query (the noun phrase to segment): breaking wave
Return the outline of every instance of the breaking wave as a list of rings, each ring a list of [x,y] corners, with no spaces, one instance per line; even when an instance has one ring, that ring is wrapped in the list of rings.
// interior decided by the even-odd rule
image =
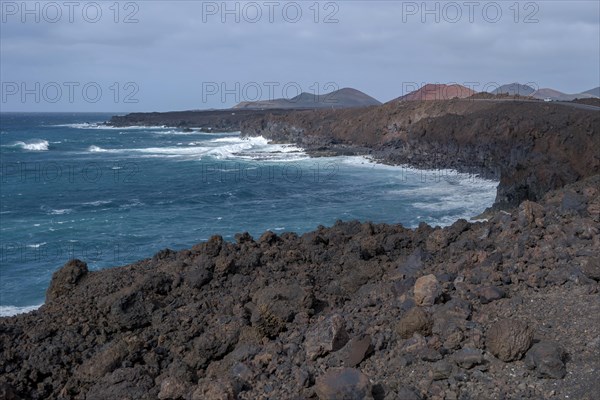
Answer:
[[[14,316],[18,314],[27,313],[36,310],[42,306],[42,304],[38,305],[30,306],[0,306],[0,317],[7,317]]]
[[[29,151],[49,151],[49,143],[47,140],[39,139],[33,139],[27,142],[18,141],[10,145],[5,146],[8,147],[14,147]]]
[[[276,144],[271,144],[263,137],[242,138],[238,137],[226,137],[200,142],[191,142],[188,146],[166,147],[133,148],[121,149],[109,149],[94,145],[90,146],[86,151],[95,153],[138,154],[151,157],[189,157],[198,158],[208,157],[221,160],[224,159],[236,159],[270,161],[296,161],[302,159],[309,158],[301,148],[292,145]]]

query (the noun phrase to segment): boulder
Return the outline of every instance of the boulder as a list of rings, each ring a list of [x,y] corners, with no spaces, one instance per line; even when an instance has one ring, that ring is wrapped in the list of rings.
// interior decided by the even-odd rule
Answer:
[[[204,266],[198,266],[185,273],[184,281],[188,286],[195,289],[199,289],[211,281],[212,277],[212,273],[210,269],[209,269]]]
[[[494,301],[501,299],[505,297],[505,292],[501,289],[495,286],[489,286],[481,288],[478,292],[478,294],[481,304],[487,304]]]
[[[323,375],[319,376],[316,380],[315,391],[319,399],[324,400],[373,400],[371,384],[367,376],[362,373],[358,370],[353,368],[343,368],[341,369],[335,369],[328,371]]]
[[[73,289],[88,272],[87,263],[74,259],[69,261],[60,269],[53,274],[51,282],[46,294],[46,300],[49,302],[57,299],[73,290]]]
[[[281,240],[276,234],[271,231],[266,231],[266,232],[262,234],[258,241],[258,243],[262,245],[266,245],[270,246],[275,244]]]
[[[565,355],[565,351],[556,343],[547,341],[543,341],[533,345],[526,355],[525,360],[526,366],[531,369],[535,369],[538,377],[540,378],[561,379],[565,377],[566,373],[566,369],[564,361]]]
[[[86,400],[126,399],[141,399],[148,400],[158,398],[158,392],[154,386],[155,382],[150,376],[139,368],[126,367],[117,369],[113,372],[95,380],[93,385],[85,395]],[[64,395],[57,398],[74,398],[75,396]]]
[[[413,307],[403,316],[396,326],[397,333],[404,339],[410,338],[416,332],[424,336],[430,335],[433,323],[431,317],[419,307]]]
[[[307,358],[313,360],[330,353],[339,350],[348,342],[349,338],[345,328],[345,321],[339,314],[335,314],[314,325],[308,332],[305,337],[304,346]]]
[[[520,226],[524,227],[535,223],[536,225],[541,226],[542,224],[542,219],[544,216],[544,211],[543,206],[537,203],[527,200],[519,206],[518,217],[518,221]]]
[[[600,257],[596,256],[597,257],[590,257],[583,261],[581,267],[582,272],[589,278],[596,281],[600,281]]]
[[[210,257],[216,257],[220,252],[223,246],[224,242],[222,236],[218,235],[214,235],[206,242],[198,244],[192,247],[192,251],[197,253],[204,254]]]
[[[434,363],[430,373],[431,378],[434,380],[442,380],[447,379],[451,376],[453,369],[452,364],[445,360],[441,360]]]
[[[430,274],[419,278],[416,280],[414,288],[414,298],[417,305],[422,306],[430,306],[434,304],[436,300],[442,293],[442,288],[434,274]]]
[[[344,353],[342,358],[343,362],[346,367],[354,367],[360,364],[363,360],[372,350],[371,338],[370,335],[363,335],[363,336],[352,338],[346,345],[343,350]]]
[[[463,348],[453,354],[453,360],[458,366],[462,368],[469,369],[475,366],[483,363],[483,354],[481,350],[468,348]]]
[[[494,324],[487,333],[486,342],[487,347],[491,353],[499,359],[506,362],[512,361],[520,359],[531,346],[533,339],[533,329],[526,323],[518,320],[510,319],[504,319]]]
[[[144,294],[140,288],[136,287],[129,287],[118,293],[115,299],[110,306],[109,314],[109,318],[114,325],[120,327],[124,330],[132,330],[149,324],[151,315],[150,312],[151,304],[145,301]]]
[[[253,302],[256,306],[252,313],[251,319],[252,325],[258,329],[262,334],[269,337],[273,337],[279,333],[285,326],[285,324],[293,320],[296,314],[303,312],[310,314],[313,306],[314,298],[311,292],[304,289],[297,284],[291,284],[289,285],[277,285],[259,290],[253,296]]]

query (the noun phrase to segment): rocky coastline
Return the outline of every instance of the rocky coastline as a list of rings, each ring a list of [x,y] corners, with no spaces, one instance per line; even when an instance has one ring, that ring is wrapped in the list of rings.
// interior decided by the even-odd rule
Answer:
[[[185,116],[164,115],[115,117],[110,123],[240,130],[243,135],[261,135],[275,141],[300,144],[313,154],[366,154],[385,162],[429,168],[451,168],[499,178],[497,201],[486,222],[458,221],[446,228],[434,228],[422,223],[416,230],[393,225],[345,221],[304,234],[265,232],[259,239],[241,232],[232,244],[217,236],[184,251],[162,250],[150,258],[130,265],[96,272],[88,270],[84,260],[71,260],[54,273],[45,305],[35,312],[0,319],[0,397],[8,399],[382,399],[595,399],[600,390],[600,292],[600,226],[599,113],[556,104],[451,100],[445,101],[389,103],[381,106],[350,110],[256,111],[241,116],[220,114]]]
[[[426,169],[449,168],[500,180],[494,209],[507,209],[517,206],[524,200],[538,201],[547,192],[586,177],[600,173],[600,157],[597,151],[598,131],[600,124],[600,110],[584,110],[561,104],[551,104],[527,101],[490,101],[471,99],[457,99],[444,101],[417,101],[388,103],[382,106],[355,110],[300,111],[283,115],[272,115],[247,119],[241,127],[242,134],[251,136],[260,135],[277,142],[295,143],[314,153],[347,154],[353,150],[358,154],[369,154],[378,161],[393,164],[405,164]]]
[[[546,193],[583,178],[600,174],[600,157],[597,151],[600,120],[600,108],[581,109],[579,103],[549,103],[517,99],[482,99],[477,95],[464,99],[429,101],[396,101],[373,107],[327,110],[227,110],[160,113],[139,113],[113,117],[108,123],[113,126],[162,125],[183,129],[211,129],[232,132],[240,131],[242,136],[262,136],[276,143],[292,143],[303,147],[311,156],[368,155],[380,162],[397,165],[404,164],[423,169],[453,169],[500,181],[494,209],[507,209],[518,206],[524,200],[538,201]]]

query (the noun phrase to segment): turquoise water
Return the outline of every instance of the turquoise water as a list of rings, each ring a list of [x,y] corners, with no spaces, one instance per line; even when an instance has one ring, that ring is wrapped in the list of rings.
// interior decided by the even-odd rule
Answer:
[[[294,146],[268,144],[264,138],[241,139],[237,133],[203,133],[160,127],[109,128],[98,124],[111,118],[106,114],[6,114],[1,114],[0,139],[1,176],[0,205],[0,316],[22,311],[42,303],[53,271],[73,257],[85,260],[92,270],[121,265],[152,256],[162,248],[183,249],[218,233],[232,241],[235,233],[247,231],[256,237],[266,230],[305,232],[322,225],[332,225],[337,219],[395,223],[413,227],[424,221],[432,225],[447,225],[458,219],[477,215],[493,203],[497,183],[450,171],[419,171],[404,167],[393,167],[376,164],[363,157],[311,158]]]

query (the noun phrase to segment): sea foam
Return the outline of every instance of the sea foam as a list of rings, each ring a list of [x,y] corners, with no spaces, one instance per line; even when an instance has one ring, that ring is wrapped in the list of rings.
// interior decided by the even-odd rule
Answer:
[[[30,312],[36,310],[42,306],[42,304],[38,304],[40,305],[28,306],[0,306],[0,317],[8,317]]]
[[[207,157],[221,160],[230,159],[272,161],[296,161],[308,157],[301,148],[292,145],[276,144],[270,144],[266,138],[260,136],[247,138],[235,137],[228,137],[198,142],[192,142],[185,146],[114,149],[109,149],[94,145],[88,147],[87,152],[96,153],[138,154],[144,157],[177,157],[200,158]]]
[[[49,150],[49,143],[47,140],[39,139],[34,139],[27,142],[18,141],[8,146],[9,147],[16,147],[20,148],[24,150],[33,151],[45,151]]]

